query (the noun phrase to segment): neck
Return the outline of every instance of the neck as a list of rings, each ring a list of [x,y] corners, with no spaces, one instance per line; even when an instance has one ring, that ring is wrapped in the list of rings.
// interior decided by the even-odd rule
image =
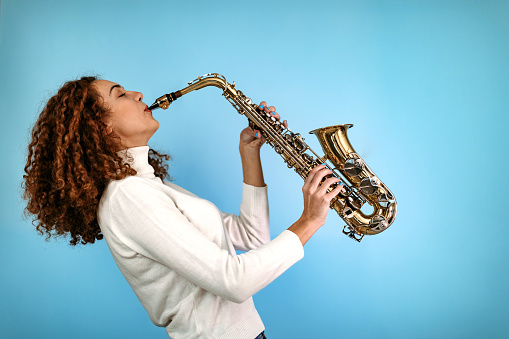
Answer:
[[[133,147],[119,152],[118,154],[137,172],[137,176],[148,178],[154,178],[155,176],[153,167],[149,164],[148,159],[149,146],[139,146],[137,147]]]

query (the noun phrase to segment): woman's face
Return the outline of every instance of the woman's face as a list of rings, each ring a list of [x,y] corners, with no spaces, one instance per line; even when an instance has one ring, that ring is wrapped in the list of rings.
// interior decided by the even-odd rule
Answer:
[[[147,145],[148,141],[157,130],[159,126],[159,122],[152,117],[152,112],[148,110],[148,106],[142,101],[143,97],[141,92],[125,91],[123,87],[113,82],[105,80],[97,80],[92,83],[103,98],[105,105],[112,113],[104,119],[108,129],[108,133],[113,133],[120,137],[123,146],[129,147],[143,146]]]

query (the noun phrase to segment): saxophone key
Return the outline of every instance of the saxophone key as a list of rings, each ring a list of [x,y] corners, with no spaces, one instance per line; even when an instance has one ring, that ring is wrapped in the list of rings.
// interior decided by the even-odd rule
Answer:
[[[302,156],[304,160],[307,164],[312,164],[314,160],[314,158],[310,155],[306,153],[303,153]]]
[[[388,227],[389,226],[388,223],[382,215],[375,215],[371,220],[369,225],[370,229],[377,231],[382,231]]]
[[[343,234],[347,235],[350,238],[357,241],[357,242],[361,242],[365,234],[358,231],[353,227],[348,225],[345,225],[343,229]],[[347,228],[347,232],[346,230]]]
[[[351,207],[347,206],[346,205],[342,212],[342,217],[348,219],[348,218],[352,218],[354,215],[354,211]]]
[[[346,198],[350,193],[347,189],[346,186],[343,186],[343,188],[338,194],[338,196],[342,198]]]
[[[333,209],[335,204],[339,198],[340,197],[336,196],[330,201],[330,208]]]
[[[370,195],[375,194],[380,186],[380,182],[379,179],[375,177],[370,177],[372,178],[366,178],[361,181],[359,188],[361,192],[367,195]]]
[[[297,133],[296,135],[295,133],[295,138],[296,140],[302,142],[302,144],[305,139],[306,138],[304,138],[299,134],[301,133]]]
[[[385,192],[380,194],[379,194],[377,198],[378,202],[381,206],[386,208],[391,204],[393,203],[394,199],[393,195],[389,192]]]
[[[284,130],[284,126],[282,125],[280,121],[277,121],[277,122],[274,127],[277,132],[280,133]]]
[[[362,207],[362,203],[358,200],[355,198],[351,196],[348,196],[346,200],[347,205],[353,210],[355,211],[360,209]]]
[[[344,171],[349,175],[353,177],[355,177],[359,176],[362,171],[364,167],[364,162],[360,159],[350,159],[345,162],[344,167]]]
[[[296,150],[300,153],[302,153],[308,149],[307,145],[301,141],[299,140],[295,140],[294,142],[294,146]]]

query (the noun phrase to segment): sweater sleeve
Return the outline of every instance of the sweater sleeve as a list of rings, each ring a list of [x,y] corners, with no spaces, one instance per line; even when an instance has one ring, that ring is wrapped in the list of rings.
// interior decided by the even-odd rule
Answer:
[[[267,194],[267,186],[263,187],[257,187],[243,183],[243,192],[239,215],[225,213],[221,212],[226,229],[231,239],[235,249],[244,251],[258,248],[260,246],[269,242],[270,238],[269,208]]]
[[[238,255],[231,255],[198,231],[178,209],[170,197],[163,192],[140,180],[129,180],[118,186],[110,199],[111,215],[115,215],[112,226],[119,239],[135,251],[174,270],[192,283],[228,300],[239,303],[243,302],[275,279],[287,269],[303,257],[303,248],[297,236],[292,232],[287,230],[272,241],[254,250]]]

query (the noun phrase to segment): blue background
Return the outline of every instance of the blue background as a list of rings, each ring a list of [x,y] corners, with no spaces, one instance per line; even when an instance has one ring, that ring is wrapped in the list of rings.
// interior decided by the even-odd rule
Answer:
[[[271,338],[499,338],[509,336],[508,307],[509,300],[507,191],[509,187],[507,145],[509,69],[509,1],[500,1],[148,1],[23,1],[5,0],[1,2],[0,31],[1,186],[0,211],[0,326],[3,338],[166,338],[165,330],[154,326],[115,264],[104,241],[72,249],[65,239],[47,242],[33,230],[29,219],[24,219],[20,187],[30,130],[44,102],[66,81],[85,74],[96,74],[143,93],[148,104],[161,94],[177,90],[200,75],[214,71],[224,75],[255,102],[267,99],[290,124],[291,129],[304,135],[315,128],[353,122],[349,135],[355,149],[398,198],[398,217],[389,230],[356,243],[340,233],[344,222],[332,211],[326,223],[305,246],[305,258],[253,297]],[[174,156],[169,168],[175,183],[209,200],[226,212],[238,212],[242,177],[237,137],[247,123],[214,88],[207,88],[183,97],[168,110],[153,112],[161,126],[149,145]],[[302,212],[301,179],[286,167],[269,146],[263,146],[262,156],[269,193],[273,238],[297,220]],[[305,137],[314,151],[322,151],[312,135]]]

